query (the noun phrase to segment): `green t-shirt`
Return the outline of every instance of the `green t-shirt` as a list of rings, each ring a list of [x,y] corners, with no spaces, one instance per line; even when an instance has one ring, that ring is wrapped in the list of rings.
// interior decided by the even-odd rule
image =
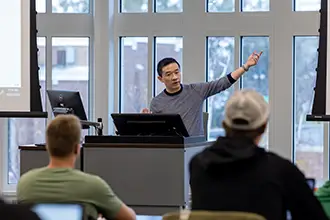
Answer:
[[[105,219],[112,219],[118,213],[123,203],[114,193],[108,184],[104,180],[97,176],[85,173],[75,169],[65,168],[49,168],[45,167],[43,168],[33,169],[22,176],[19,181],[17,187],[17,196],[18,202],[30,204],[37,203],[77,203],[84,204],[86,210],[86,214],[94,218],[97,218],[98,214],[102,214]]]

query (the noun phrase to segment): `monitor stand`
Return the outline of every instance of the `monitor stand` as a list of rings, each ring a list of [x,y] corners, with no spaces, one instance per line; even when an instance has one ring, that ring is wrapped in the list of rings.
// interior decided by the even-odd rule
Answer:
[[[319,115],[311,114],[306,116],[306,121],[320,121],[329,122],[330,120],[330,115]]]
[[[97,121],[98,122],[94,122],[85,120],[80,120],[80,122],[83,127],[86,126],[89,128],[90,127],[94,127],[95,129],[95,135],[101,136],[102,134],[103,136],[103,125],[102,118],[98,118]],[[74,114],[74,112],[72,108],[60,107],[55,107],[57,108],[53,108],[53,112],[55,116],[62,114]]]

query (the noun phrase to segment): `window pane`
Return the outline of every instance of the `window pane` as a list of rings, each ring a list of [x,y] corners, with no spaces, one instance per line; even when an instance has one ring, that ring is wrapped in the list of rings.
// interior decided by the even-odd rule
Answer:
[[[18,147],[19,145],[41,143],[45,143],[45,133],[46,119],[21,119],[8,119],[8,141],[9,139],[8,148],[8,169],[7,176],[8,184],[16,184],[19,179],[20,175],[19,162],[19,154]],[[41,96],[42,100],[43,110],[45,110],[45,93],[46,89],[45,78],[45,64],[46,52],[45,54],[46,39],[43,37],[37,37],[37,44],[39,49],[38,58],[38,63],[40,68],[39,72],[39,76],[41,89]]]
[[[207,11],[210,12],[234,12],[235,10],[235,0],[208,0],[207,3]]]
[[[46,11],[46,0],[36,0],[36,11],[39,13],[45,13]]]
[[[148,37],[122,37],[121,42],[120,73],[120,94],[121,112],[129,113],[133,113],[140,112],[144,108],[148,108]]]
[[[156,10],[154,11],[159,12],[182,12],[183,8],[182,7],[182,0],[156,0],[155,4]]]
[[[323,148],[324,144],[323,140],[323,123],[313,122],[305,122],[306,115],[311,112],[313,100],[315,82],[316,80],[316,70],[318,58],[317,47],[318,49],[318,37],[311,36],[307,37],[295,37],[294,40],[294,113],[294,143],[295,161],[300,169],[304,171],[306,176],[315,178],[322,181],[323,175]]]
[[[65,38],[58,37],[54,37],[52,40],[52,90],[60,90],[79,91],[84,107],[88,120],[89,118],[89,37],[79,37],[75,38],[71,37]],[[88,130],[83,130],[83,136],[87,134]]]
[[[269,1],[271,0],[242,0],[242,11],[246,12],[259,11],[269,11]]]
[[[320,4],[321,0],[294,0],[294,6],[295,6],[294,10],[297,11],[316,11],[320,10]]]
[[[124,13],[126,12],[131,13],[135,13],[148,12],[148,0],[119,0],[120,2],[120,12]]]
[[[207,68],[207,80],[210,81],[215,80],[221,77],[225,76],[230,72],[234,70],[234,47],[235,37],[208,37],[207,42]],[[208,99],[208,111],[209,115],[208,128],[208,140],[215,140],[219,136],[225,134],[222,127],[222,123],[224,116],[224,109],[226,101],[230,97],[234,90],[234,85],[232,87],[224,91],[219,94],[212,96]]]
[[[242,57],[241,61],[241,65],[245,63],[249,56],[251,54],[255,51],[259,52],[263,50],[263,53],[259,60],[258,64],[255,66],[250,68],[248,72],[244,74],[241,81],[242,83],[242,88],[252,88],[262,94],[267,101],[269,100],[269,93],[268,86],[269,80],[268,76],[269,66],[269,37],[242,37],[241,44],[242,50],[241,48]],[[268,128],[259,146],[267,147],[268,145]]]
[[[183,41],[182,37],[156,37],[155,40],[155,56],[156,54],[155,61],[155,81],[156,79],[155,88],[155,95],[159,94],[161,92],[165,89],[165,87],[163,83],[157,79],[158,74],[157,71],[157,63],[162,59],[166,57],[172,57],[178,61],[181,67],[181,74],[183,69],[182,64],[182,47]]]
[[[90,9],[90,0],[52,0],[52,12],[55,13],[89,13]]]

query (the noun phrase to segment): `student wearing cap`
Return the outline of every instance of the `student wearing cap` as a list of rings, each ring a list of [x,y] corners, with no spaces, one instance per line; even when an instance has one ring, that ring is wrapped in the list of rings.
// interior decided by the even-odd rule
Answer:
[[[252,90],[242,90],[237,92],[230,98],[226,104],[223,125],[226,133],[225,137],[219,137],[213,145],[207,148],[193,157],[189,165],[192,202],[192,210],[237,211],[255,213],[263,216],[268,220],[286,220],[288,211],[290,212],[293,220],[308,219],[324,220],[328,219],[323,210],[321,205],[308,185],[304,176],[294,164],[287,160],[258,146],[259,143],[265,131],[269,116],[269,105],[260,94]]]
[[[146,108],[142,110],[143,114],[149,112],[154,113],[179,114],[190,136],[199,136],[204,135],[203,122],[203,106],[204,100],[229,88],[251,67],[257,64],[262,53],[262,50],[260,53],[254,52],[249,56],[245,64],[227,75],[216,80],[207,82],[188,84],[181,84],[181,71],[180,64],[173,58],[168,57],[163,59],[158,62],[157,67],[158,79],[165,85],[165,89],[155,97],[152,100],[150,104],[150,110]]]

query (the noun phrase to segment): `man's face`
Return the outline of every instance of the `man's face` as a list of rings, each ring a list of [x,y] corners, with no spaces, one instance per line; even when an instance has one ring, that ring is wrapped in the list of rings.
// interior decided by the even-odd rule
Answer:
[[[162,72],[162,76],[158,76],[158,78],[161,82],[165,84],[166,89],[170,92],[175,92],[179,90],[180,90],[181,76],[180,68],[179,67],[177,63],[172,63],[168,65],[163,67]]]

